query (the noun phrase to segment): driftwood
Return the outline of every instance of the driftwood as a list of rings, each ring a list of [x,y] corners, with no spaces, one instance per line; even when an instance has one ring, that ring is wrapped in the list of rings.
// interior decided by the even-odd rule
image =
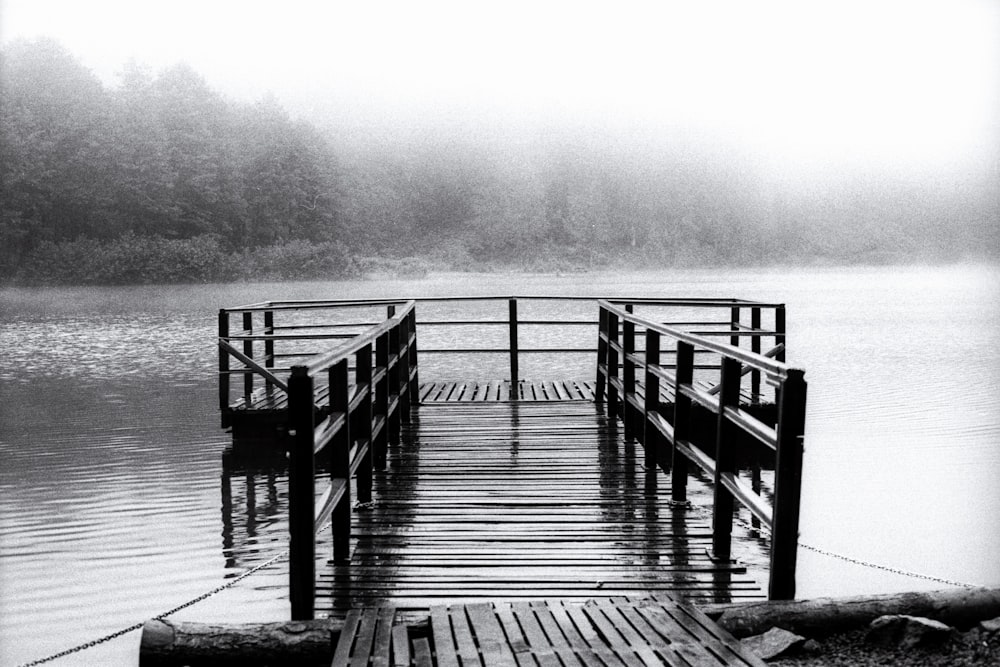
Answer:
[[[706,605],[699,608],[736,637],[744,637],[760,634],[774,626],[809,637],[820,637],[863,627],[881,615],[906,614],[934,619],[958,628],[969,628],[979,621],[1000,616],[1000,589],[976,588],[837,598],[821,598],[798,601],[776,601]]]
[[[333,649],[342,628],[342,621],[323,620],[233,625],[219,625],[161,620],[148,620],[143,629],[140,648],[140,667],[177,667],[181,665],[196,667],[211,665],[227,666],[232,665],[258,666],[271,665],[329,665],[332,659]]]

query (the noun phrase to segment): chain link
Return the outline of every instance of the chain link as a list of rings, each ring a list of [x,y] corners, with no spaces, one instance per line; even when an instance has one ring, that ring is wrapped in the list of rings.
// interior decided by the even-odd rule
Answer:
[[[286,549],[270,559],[255,566],[229,581],[195,598],[153,617],[152,620],[162,620],[171,615],[196,604],[231,587],[259,571],[289,556],[290,550]],[[93,647],[107,642],[144,627],[145,622],[140,622],[102,637],[43,658],[37,659],[19,666],[20,667],[34,667]],[[321,533],[332,525],[332,520],[328,520],[316,533]]]
[[[857,565],[888,572],[907,577],[925,580],[952,586],[967,588],[977,588],[977,585],[919,573],[867,561],[819,548],[799,541],[798,546],[813,552]],[[763,525],[753,525],[735,516],[734,522],[748,530],[759,532],[763,531],[770,532],[770,529]],[[698,514],[709,518],[713,515],[712,511],[705,507],[689,505],[687,506]]]
[[[799,546],[811,551],[847,562],[904,576],[926,580],[958,587],[971,588],[977,588],[977,585],[951,580],[944,578],[904,570],[893,567],[865,561],[822,549],[806,544],[800,542]]]
[[[154,616],[152,620],[162,620],[171,615],[196,604],[231,587],[259,571],[287,557],[289,553],[287,549],[270,559],[255,566],[229,581],[197,597],[158,615]],[[32,667],[50,662],[113,640],[144,627],[145,622],[140,622],[99,638],[46,657],[23,664],[19,667]]]

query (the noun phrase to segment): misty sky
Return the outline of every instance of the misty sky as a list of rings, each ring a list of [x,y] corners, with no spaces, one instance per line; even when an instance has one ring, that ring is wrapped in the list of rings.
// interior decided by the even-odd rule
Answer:
[[[0,40],[47,35],[58,40],[108,84],[131,57],[158,70],[182,60],[202,74],[213,88],[234,99],[251,101],[271,91],[291,112],[323,124],[334,122],[403,125],[428,121],[476,126],[498,132],[526,126],[560,126],[650,134],[680,130],[714,138],[782,164],[891,163],[937,165],[996,159],[1000,137],[1000,4],[997,0],[776,2],[667,2],[590,4],[577,2],[355,2],[212,0],[0,0]]]

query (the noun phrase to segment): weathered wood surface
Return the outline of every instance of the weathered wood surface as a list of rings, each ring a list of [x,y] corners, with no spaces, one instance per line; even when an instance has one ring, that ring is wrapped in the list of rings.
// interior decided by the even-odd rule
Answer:
[[[497,381],[455,381],[423,383],[420,390],[420,400],[425,403],[448,402],[525,401],[594,401],[594,381],[559,380],[549,381],[533,381],[521,380],[514,386],[507,380]]]
[[[811,637],[827,635],[863,627],[879,616],[901,614],[927,617],[961,628],[970,627],[979,621],[1000,616],[1000,589],[980,588],[969,589],[962,588],[922,592],[911,592],[880,595],[814,599],[795,601],[768,601],[733,604],[712,604],[703,608],[706,613],[716,618],[719,625],[738,637],[760,634],[775,626]]]
[[[691,605],[666,598],[652,599],[620,599],[580,602],[557,600],[534,600],[530,602],[450,604],[433,605],[427,613],[429,620],[410,625],[398,620],[393,607],[368,607],[349,611],[334,652],[333,666],[418,665],[449,667],[501,667],[581,665],[591,666],[676,665],[763,667],[764,663],[743,647],[736,640]]]
[[[139,663],[141,667],[170,667],[185,665],[192,667],[211,666],[246,666],[282,664],[311,665],[329,665],[333,646],[340,634],[343,621],[326,619],[313,621],[227,625],[157,620],[147,621],[142,632]]]
[[[661,472],[641,468],[642,451],[623,441],[620,426],[610,424],[593,402],[423,404],[416,412],[400,443],[390,448],[387,470],[375,477],[373,509],[354,511],[352,559],[349,564],[327,563],[318,569],[317,608],[341,615],[356,607],[391,604],[401,610],[425,609],[433,605],[556,598],[572,600],[662,592],[710,602],[763,597],[758,584],[737,564],[713,561],[708,554],[712,531],[705,516],[669,503],[669,485]]]

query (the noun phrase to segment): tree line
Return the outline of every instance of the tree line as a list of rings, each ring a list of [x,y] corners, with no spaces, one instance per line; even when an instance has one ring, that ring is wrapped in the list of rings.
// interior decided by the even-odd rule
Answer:
[[[386,267],[472,269],[508,268],[569,270],[623,264],[653,266],[717,263],[887,261],[955,258],[997,250],[997,169],[941,179],[843,177],[795,187],[780,183],[750,159],[683,133],[651,141],[628,135],[605,137],[550,127],[512,137],[485,137],[459,129],[429,127],[397,135],[363,127],[322,127],[294,119],[270,96],[250,105],[226,99],[183,63],[155,74],[137,63],[125,64],[115,87],[106,86],[58,43],[42,40],[10,44],[0,55],[0,280],[9,283],[113,283],[335,278]]]

